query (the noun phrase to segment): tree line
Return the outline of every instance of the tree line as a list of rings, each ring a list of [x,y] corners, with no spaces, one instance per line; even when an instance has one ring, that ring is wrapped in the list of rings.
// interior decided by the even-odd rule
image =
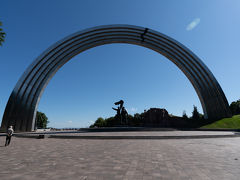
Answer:
[[[182,118],[186,120],[187,124],[187,127],[200,127],[209,123],[213,121],[209,119],[205,119],[203,114],[199,113],[199,112],[196,106],[194,104],[192,114],[189,118],[187,115],[185,110],[183,111]],[[90,128],[97,127],[110,127],[119,125],[118,119],[114,116],[114,117],[105,118],[99,117],[91,126],[90,124]],[[128,114],[128,122],[127,126],[141,126],[144,115],[144,113],[137,113],[133,115]],[[240,99],[236,101],[233,101],[229,106],[232,113],[232,115],[240,114]]]
[[[208,123],[208,119],[204,119],[204,115],[200,113],[199,112],[196,106],[193,106],[192,116],[188,117],[185,110],[183,111],[182,118],[186,120],[188,123],[189,127],[196,127],[201,126]],[[117,121],[119,121],[115,116],[113,117],[105,118],[99,117],[91,126],[90,124],[90,128],[97,127],[110,127],[114,126],[119,125],[120,122]],[[141,126],[144,114],[145,113],[136,113],[133,115],[128,114],[128,126]],[[47,128],[48,122],[49,124],[48,118],[45,114],[45,113],[37,111],[36,120],[36,127],[39,129],[43,128]],[[236,101],[233,101],[229,106],[233,116],[234,115],[240,114],[240,99]]]
[[[91,126],[90,124],[90,128],[97,127],[108,127],[117,126],[120,124],[118,119],[115,115],[114,117],[105,118],[99,117]],[[191,125],[195,125],[196,123],[194,122],[199,122],[199,121],[204,119],[204,116],[200,113],[198,111],[197,107],[195,106],[194,105],[192,115],[193,116],[189,117],[186,115],[186,111],[183,112],[183,114],[182,118],[183,118],[188,122],[189,126],[191,122]],[[140,126],[144,125],[143,123],[144,113],[136,113],[133,115],[128,114],[128,124],[126,124],[124,125],[131,126]],[[191,120],[192,121],[187,121],[187,120]]]

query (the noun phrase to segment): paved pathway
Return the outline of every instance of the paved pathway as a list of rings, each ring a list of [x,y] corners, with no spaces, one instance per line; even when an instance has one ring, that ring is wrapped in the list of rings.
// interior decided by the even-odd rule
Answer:
[[[191,136],[210,135],[231,135],[235,134],[235,132],[227,131],[129,131],[127,132],[89,132],[71,133],[65,133],[64,136],[70,135],[81,136],[120,136],[159,136]],[[57,135],[62,135],[61,133]]]
[[[13,137],[10,147],[4,147],[4,137],[0,137],[0,180],[8,179],[12,180],[53,179],[65,180],[70,179],[110,179],[128,179],[135,180],[162,179],[176,180],[197,179],[213,179],[240,180],[240,137],[230,138],[204,139],[173,139],[151,140],[101,140],[69,139],[57,139],[51,138],[41,139],[19,138]],[[144,131],[138,134],[146,135]]]

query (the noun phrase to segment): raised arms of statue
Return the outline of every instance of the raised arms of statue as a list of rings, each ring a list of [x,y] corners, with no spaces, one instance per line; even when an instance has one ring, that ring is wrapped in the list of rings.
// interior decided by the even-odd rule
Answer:
[[[112,107],[113,110],[118,111],[118,110],[119,109],[115,108]]]

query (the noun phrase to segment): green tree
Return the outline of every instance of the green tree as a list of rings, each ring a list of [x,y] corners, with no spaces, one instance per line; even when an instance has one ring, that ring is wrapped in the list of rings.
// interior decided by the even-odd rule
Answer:
[[[142,119],[142,114],[136,113],[135,113],[133,117],[133,121],[132,119],[133,123],[134,126],[140,126],[143,122],[142,121],[143,117]]]
[[[105,125],[105,120],[101,117],[99,117],[94,124],[95,126],[100,127],[104,127]]]
[[[196,106],[195,105],[193,106],[192,119],[197,120],[201,119],[200,118],[200,113],[198,111]]]
[[[236,101],[233,101],[230,105],[230,109],[233,115],[240,114],[240,99]]]
[[[107,127],[111,127],[116,125],[120,125],[118,124],[120,123],[117,117],[116,116],[114,117],[110,117],[105,119],[105,126]]]
[[[184,109],[182,117],[186,120],[188,119],[188,117],[185,110]]]
[[[49,122],[47,117],[44,113],[37,111],[37,117],[36,115],[37,121],[37,128],[39,129],[43,128],[47,128],[47,125]]]
[[[101,117],[99,117],[95,122],[94,124],[90,125],[90,128],[97,127],[103,127],[107,126],[107,124],[106,119],[104,119]]]
[[[0,22],[0,23],[0,46],[2,46],[3,41],[4,43],[6,33],[2,31],[4,30],[1,28],[2,24],[2,22]]]

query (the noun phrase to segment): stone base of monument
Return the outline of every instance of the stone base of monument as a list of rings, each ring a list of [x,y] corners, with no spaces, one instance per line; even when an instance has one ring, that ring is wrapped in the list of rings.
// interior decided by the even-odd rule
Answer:
[[[181,131],[178,130],[174,131],[132,131],[122,132],[124,131],[114,132],[111,131],[107,132],[81,132],[77,131],[73,132],[68,132],[36,133],[18,133],[14,134],[15,137],[24,138],[46,139],[48,138],[67,139],[121,139],[189,139],[210,138],[225,138],[240,137],[240,133],[239,132],[229,131]]]

